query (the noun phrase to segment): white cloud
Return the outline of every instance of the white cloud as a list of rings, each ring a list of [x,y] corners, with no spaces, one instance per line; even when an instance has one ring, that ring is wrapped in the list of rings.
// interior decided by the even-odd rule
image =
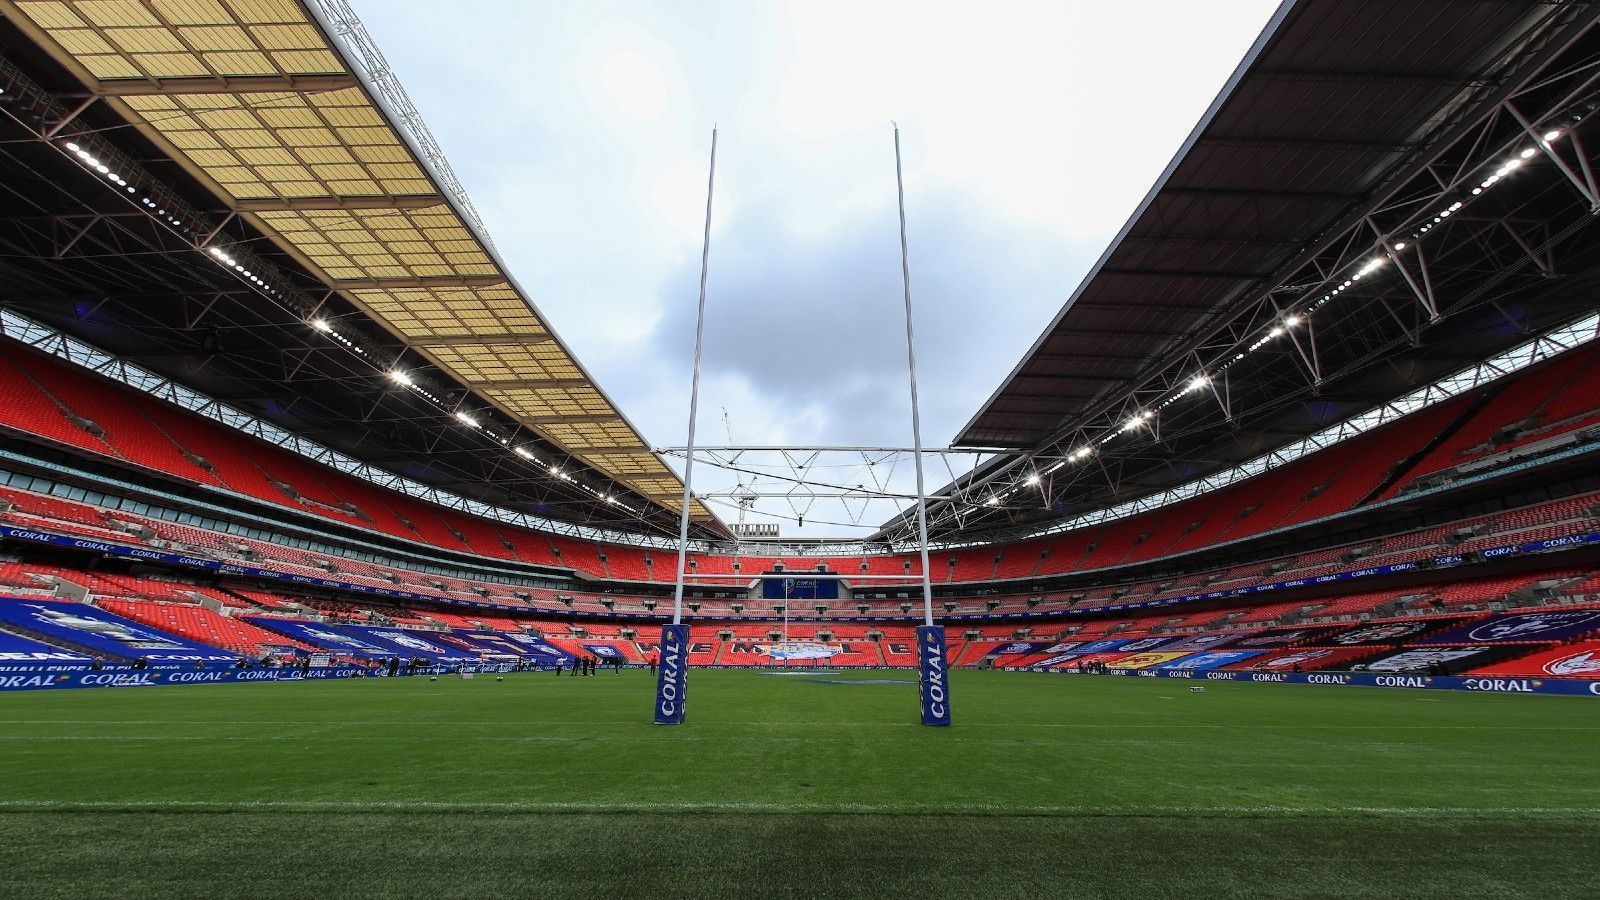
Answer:
[[[409,0],[358,0],[358,8],[473,196],[512,272],[589,370],[651,442],[680,444],[687,407],[688,347],[697,282],[709,129],[721,123],[704,411],[727,405],[744,442],[902,442],[905,404],[890,120],[903,126],[927,441],[947,442],[1015,364],[1158,175],[1268,19],[1274,0],[1154,0],[1137,4],[804,0],[781,4],[625,2],[614,0],[440,4]]]

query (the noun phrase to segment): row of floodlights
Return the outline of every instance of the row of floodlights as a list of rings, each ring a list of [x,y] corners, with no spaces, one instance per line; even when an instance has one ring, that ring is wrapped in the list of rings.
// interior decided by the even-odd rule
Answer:
[[[66,141],[63,146],[72,154],[88,169],[99,174],[107,181],[121,189],[126,193],[138,197],[141,204],[164,222],[176,227],[183,227],[184,223],[175,213],[170,212],[152,197],[140,194],[139,189],[107,162],[99,158],[90,150],[74,141]]]
[[[140,205],[166,223],[180,229],[188,230],[183,221],[154,197],[144,194],[124,175],[79,142],[67,139],[61,145],[87,168],[128,194],[138,198]],[[269,295],[279,298],[284,296],[277,287],[268,281],[234,250],[221,246],[212,246],[205,251],[214,261]],[[452,415],[462,426],[482,431],[519,457],[537,465],[543,464],[526,446],[512,446],[511,440],[484,426],[477,416],[465,410],[456,410]],[[358,355],[370,359],[374,358],[363,346],[338,330],[326,319],[318,317],[308,322],[313,328]],[[553,477],[575,485],[604,502],[631,512],[639,512],[611,495],[581,483],[557,465],[549,464],[545,466]],[[442,399],[419,384],[405,370],[393,369],[388,372],[390,379],[441,407],[446,406]]]
[[[1395,241],[1378,254],[1365,260],[1346,277],[1335,283],[1301,312],[1291,311],[1267,327],[1256,340],[1217,366],[1215,372],[1219,374],[1308,321],[1313,312],[1383,268],[1390,258],[1404,252],[1410,245],[1405,241]],[[1043,474],[1049,474],[1069,462],[1081,462],[1094,454],[1097,447],[1107,444],[1120,435],[1129,433],[1148,425],[1161,411],[1184,397],[1205,389],[1212,384],[1215,374],[1202,372],[1189,379],[1177,392],[1150,408],[1135,412],[1119,425],[1101,436],[1074,449],[1067,457],[1043,470],[1030,473],[1023,481],[1030,486],[1040,485]],[[1535,146],[1520,149],[1498,166],[1469,192],[1477,197],[1519,169],[1540,151]],[[1432,214],[1411,236],[1416,241],[1462,209],[1465,201],[1457,200]],[[1541,144],[1548,151],[1551,144],[1564,134],[1559,128],[1543,133]],[[993,506],[1018,490],[1014,487],[984,500],[984,505]]]
[[[545,467],[552,477],[573,484],[604,502],[632,512],[638,512],[610,494],[581,483],[555,463],[543,463],[527,445],[513,445],[511,439],[484,425],[477,415],[465,410],[455,410],[452,415],[461,425],[484,433],[514,454],[527,462]],[[446,402],[416,381],[411,374],[402,369],[392,368],[386,374],[392,382],[425,398],[437,406],[444,407]],[[313,329],[364,355],[368,355],[357,344],[341,333],[328,320],[318,317],[309,322]]]

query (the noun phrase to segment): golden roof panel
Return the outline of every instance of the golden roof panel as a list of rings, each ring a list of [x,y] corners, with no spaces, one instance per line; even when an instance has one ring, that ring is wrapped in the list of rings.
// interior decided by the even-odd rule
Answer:
[[[482,237],[465,220],[305,6],[291,0],[2,0],[0,7],[172,157],[271,239],[418,353],[512,417],[594,468],[670,509],[677,510],[683,485],[588,377],[505,273]],[[695,517],[713,518],[697,501]]]

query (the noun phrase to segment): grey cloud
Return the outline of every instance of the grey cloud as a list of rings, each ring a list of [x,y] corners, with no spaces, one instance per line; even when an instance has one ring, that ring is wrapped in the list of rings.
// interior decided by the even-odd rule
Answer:
[[[814,437],[825,444],[907,444],[910,428],[898,235],[893,206],[888,206],[821,234],[798,234],[776,215],[747,212],[720,229],[713,241],[704,364],[706,374],[746,378],[758,396],[796,411],[809,407],[820,410],[828,432]],[[925,443],[947,443],[1005,376],[1062,303],[1099,248],[995,218],[966,198],[946,195],[929,198],[909,209],[913,292]],[[686,374],[691,356],[699,259],[689,260],[662,285],[663,317],[654,334],[657,360]]]

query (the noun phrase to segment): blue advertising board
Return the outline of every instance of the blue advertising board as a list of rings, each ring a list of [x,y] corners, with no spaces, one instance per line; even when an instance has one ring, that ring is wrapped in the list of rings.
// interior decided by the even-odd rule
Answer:
[[[663,625],[659,654],[659,663],[657,675],[657,687],[653,713],[655,724],[670,725],[683,724],[685,710],[690,628],[685,624]]]
[[[56,647],[0,630],[0,672],[41,669],[45,667],[63,669],[86,668],[92,661],[91,657],[77,652]]]
[[[1304,673],[1237,671],[1199,671],[1192,669],[1172,669],[1110,670],[1104,673],[1077,673],[1071,668],[1048,670],[1056,674],[1070,674],[1088,677],[1154,677],[1184,679],[1194,681],[1282,683],[1327,686],[1353,686],[1502,693],[1545,694],[1600,697],[1600,680],[1582,679],[1491,676],[1437,676],[1409,673],[1380,673],[1326,672]],[[1047,671],[1019,668],[1011,671]]]
[[[921,723],[926,726],[950,726],[951,714],[945,634],[942,626],[924,626],[917,627],[916,635],[919,675],[919,690],[921,705]]]
[[[769,600],[802,600],[823,599],[828,600],[839,599],[838,578],[828,577],[762,576],[762,598]]]
[[[222,669],[136,670],[125,667],[115,667],[101,670],[84,670],[69,672],[0,673],[0,691],[9,691],[109,687],[143,687],[173,685],[299,681],[354,677],[358,671],[349,667],[333,667],[313,668],[304,672],[294,668],[272,669]]]

